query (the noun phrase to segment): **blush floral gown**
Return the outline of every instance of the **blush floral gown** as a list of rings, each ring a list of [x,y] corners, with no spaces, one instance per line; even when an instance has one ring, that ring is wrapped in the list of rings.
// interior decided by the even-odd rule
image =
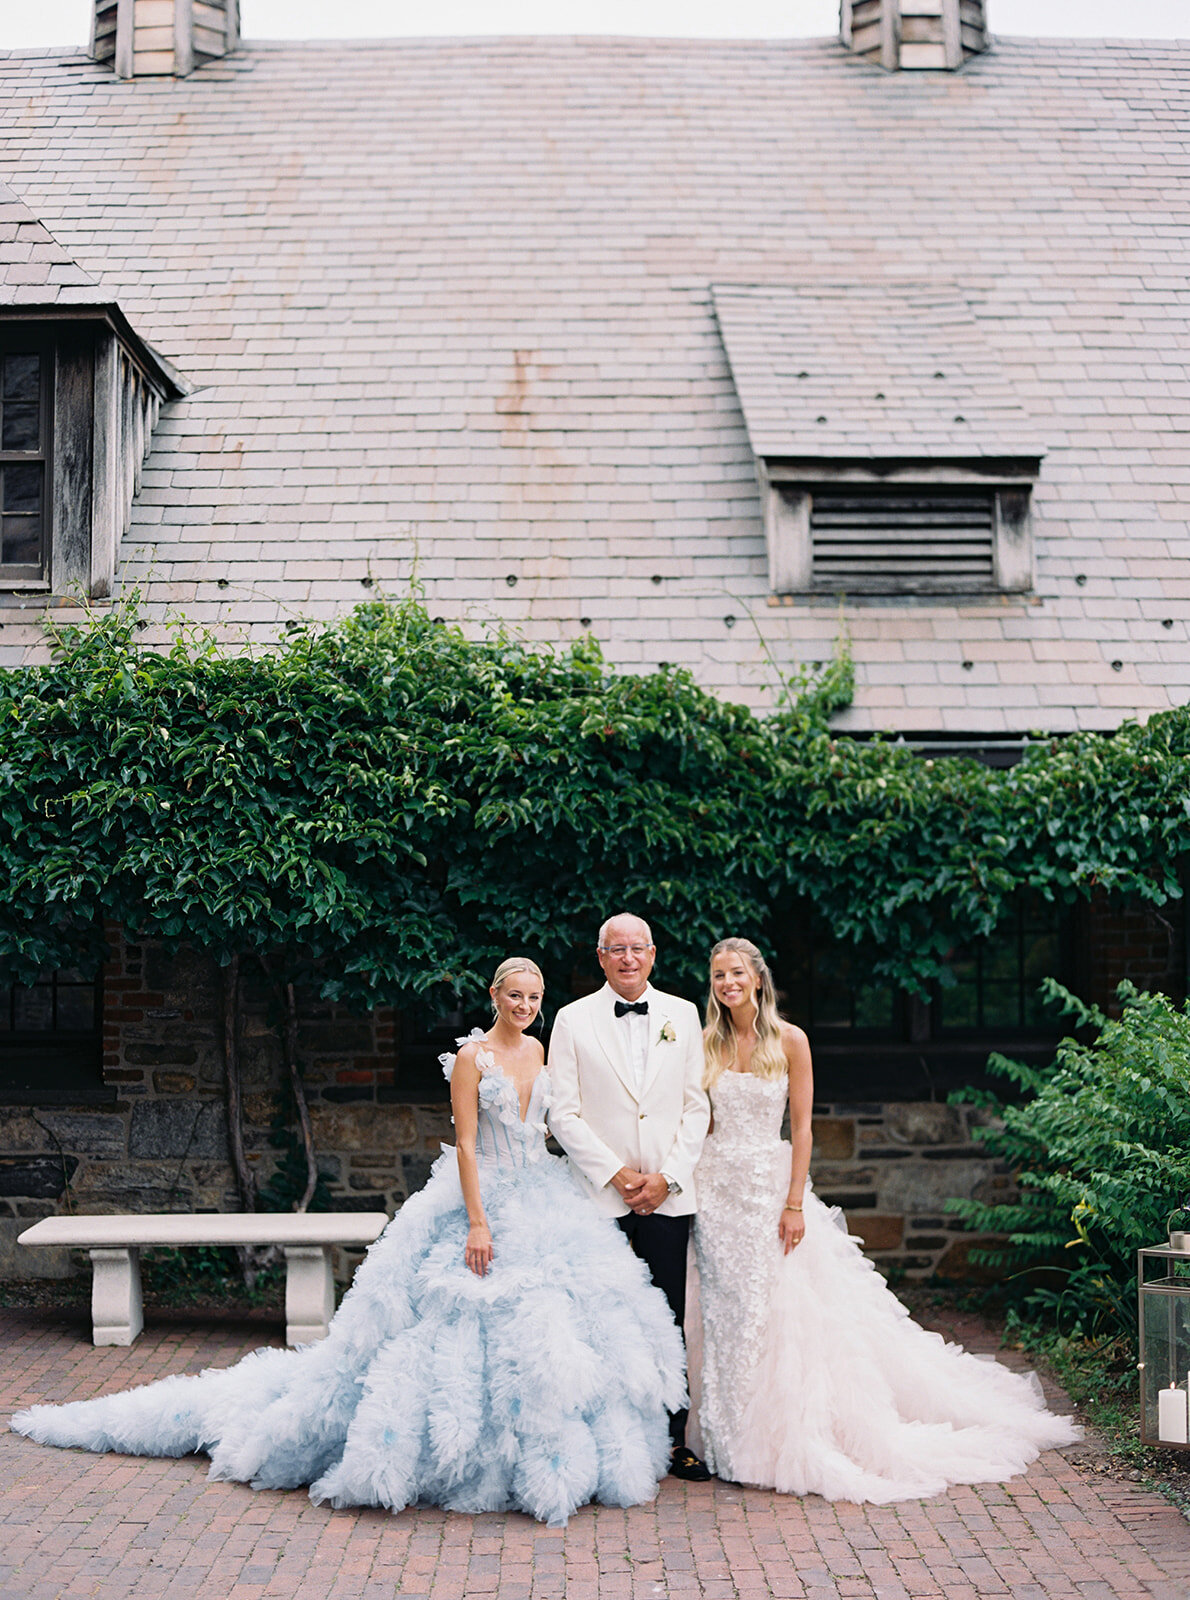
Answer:
[[[407,1201],[362,1263],[325,1340],[293,1350],[259,1349],[231,1368],[177,1376],[103,1398],[27,1409],[12,1418],[12,1429],[48,1444],[162,1457],[207,1451],[211,1476],[271,1489],[308,1485],[311,1498],[338,1506],[384,1506],[396,1511],[417,1501],[468,1512],[517,1508],[556,1526],[591,1498],[620,1507],[651,1500],[669,1462],[668,1412],[685,1401],[684,1350],[669,1308],[620,1233],[578,1190],[565,1165],[545,1150],[548,1073],[538,1074],[523,1121],[516,1088],[486,1049],[481,1049],[477,1151],[481,1189],[494,1241],[494,1264],[482,1279],[463,1264],[468,1226],[453,1149],[444,1150],[425,1188]],[[443,1057],[448,1079],[455,1058]]]
[[[1071,1420],[1047,1412],[1036,1380],[970,1354],[915,1323],[847,1233],[841,1212],[820,1202],[806,1185],[804,1240],[786,1257],[777,1238],[777,1219],[788,1191],[792,1149],[780,1136],[788,1083],[724,1071],[712,1090],[714,1124],[696,1173],[699,1203],[694,1232],[698,1301],[701,1312],[701,1391],[697,1398],[698,1428],[708,1464],[720,1478],[836,1500],[883,1502],[934,1496],[952,1484],[1000,1481],[1022,1471],[1043,1450],[1079,1437]],[[698,1350],[689,1306],[692,1382]]]

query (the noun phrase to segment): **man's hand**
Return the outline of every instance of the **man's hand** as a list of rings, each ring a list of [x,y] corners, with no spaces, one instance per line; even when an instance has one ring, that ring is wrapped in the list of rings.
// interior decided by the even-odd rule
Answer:
[[[635,1200],[646,1179],[645,1175],[633,1169],[623,1167],[611,1177],[610,1182],[620,1196],[631,1208],[635,1209]]]
[[[646,1216],[655,1211],[668,1197],[669,1187],[667,1179],[659,1173],[641,1175],[641,1182],[632,1198],[625,1196],[632,1210],[639,1215]]]

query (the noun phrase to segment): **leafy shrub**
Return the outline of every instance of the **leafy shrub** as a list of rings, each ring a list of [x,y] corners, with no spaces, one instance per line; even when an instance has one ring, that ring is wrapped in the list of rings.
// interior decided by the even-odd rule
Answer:
[[[156,1245],[142,1254],[142,1276],[145,1291],[166,1305],[184,1307],[199,1303],[262,1304],[276,1297],[284,1278],[284,1263],[274,1259],[261,1266],[246,1266],[241,1252],[232,1247],[204,1246],[179,1249]]]
[[[1155,904],[1180,895],[1179,862],[1190,849],[1190,711],[1179,709],[1105,735],[1035,741],[1015,767],[998,771],[966,758],[924,762],[904,743],[834,737],[826,721],[851,692],[846,652],[819,673],[791,676],[776,711],[762,716],[703,691],[685,671],[614,672],[589,636],[555,652],[497,632],[475,639],[434,621],[414,599],[370,603],[325,628],[297,628],[272,651],[239,655],[184,627],[164,654],[141,648],[134,601],[58,631],[49,663],[0,672],[0,979],[27,983],[43,968],[99,965],[104,917],[169,948],[186,940],[220,960],[266,958],[276,981],[295,981],[362,1009],[383,1002],[446,1011],[482,996],[495,961],[515,949],[537,957],[555,1004],[609,906],[639,908],[658,932],[665,982],[695,996],[704,991],[706,950],[723,933],[745,931],[772,946],[782,926],[811,915],[843,943],[871,953],[871,978],[918,990],[946,976],[950,950],[995,928],[1022,889],[1064,902],[1105,888]]]
[[[998,1120],[977,1130],[977,1136],[1015,1171],[1020,1197],[1009,1204],[952,1199],[948,1206],[975,1229],[1007,1235],[1005,1249],[976,1252],[987,1264],[1018,1269],[1047,1267],[1025,1294],[1025,1310],[1057,1316],[1070,1331],[1092,1332],[1104,1327],[1134,1339],[1136,1331],[1136,1249],[1165,1241],[1167,1216],[1190,1192],[1190,1003],[1180,1009],[1163,995],[1138,992],[1129,982],[1118,986],[1123,1015],[1114,1021],[1048,979],[1044,989],[1084,1030],[1097,1030],[1092,1042],[1063,1038],[1052,1064],[1036,1069],[993,1054],[989,1070],[1010,1079],[1024,1098],[1004,1104],[993,1095],[964,1090],[952,1098],[986,1105]]]

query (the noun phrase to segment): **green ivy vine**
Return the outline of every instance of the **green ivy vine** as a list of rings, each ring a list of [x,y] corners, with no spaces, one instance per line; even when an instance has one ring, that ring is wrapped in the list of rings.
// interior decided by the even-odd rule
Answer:
[[[1190,712],[1179,709],[1114,733],[1035,742],[1015,768],[994,771],[970,759],[922,760],[903,744],[833,736],[827,719],[851,693],[847,655],[792,683],[777,710],[761,716],[700,689],[686,671],[613,672],[590,637],[555,652],[498,631],[476,640],[437,622],[413,599],[371,602],[326,628],[300,627],[269,653],[238,654],[183,626],[163,653],[140,647],[134,601],[54,632],[48,663],[0,673],[0,972],[21,983],[45,967],[99,963],[105,917],[170,946],[189,941],[218,957],[263,960],[279,982],[315,983],[324,995],[359,1005],[475,999],[498,957],[514,949],[537,955],[558,998],[607,910],[629,905],[651,918],[663,949],[666,980],[699,995],[709,944],[729,931],[765,938],[808,908],[838,939],[869,951],[874,975],[917,989],[941,975],[952,943],[991,931],[1021,889],[1066,902],[1101,888],[1159,904],[1180,893],[1178,862],[1190,846]]]

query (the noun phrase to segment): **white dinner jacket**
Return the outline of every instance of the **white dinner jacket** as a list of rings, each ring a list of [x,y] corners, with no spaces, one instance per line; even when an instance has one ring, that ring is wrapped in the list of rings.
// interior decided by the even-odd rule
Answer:
[[[684,1215],[696,1210],[694,1171],[709,1125],[710,1105],[702,1084],[704,1051],[698,1009],[688,1001],[647,987],[642,998],[649,1002],[647,1059],[643,1079],[638,1089],[630,1058],[628,1025],[614,1015],[615,992],[607,984],[599,991],[561,1008],[555,1020],[549,1048],[550,1098],[548,1125],[601,1209],[611,1215],[624,1215],[629,1209],[609,1181],[622,1166],[647,1173],[664,1172],[681,1186],[681,1194],[669,1197],[657,1209],[661,1214]]]

